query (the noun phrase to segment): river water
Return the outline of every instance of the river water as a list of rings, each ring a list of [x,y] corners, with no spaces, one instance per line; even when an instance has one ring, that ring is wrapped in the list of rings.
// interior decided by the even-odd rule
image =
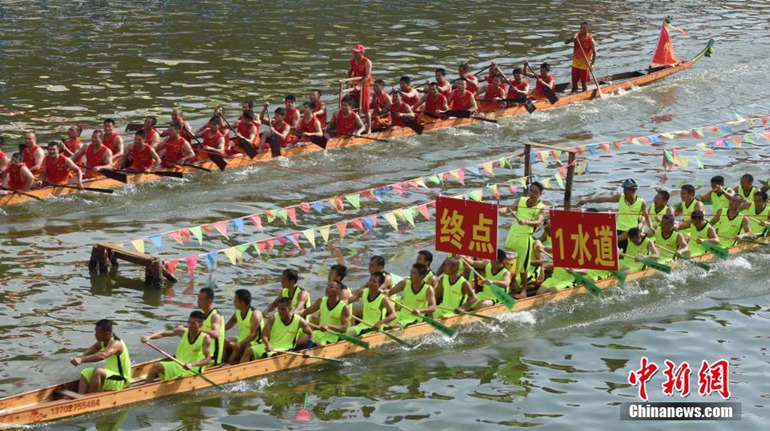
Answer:
[[[267,259],[251,256],[234,268],[222,256],[212,277],[199,268],[194,281],[145,290],[139,269],[126,265],[110,277],[90,277],[86,265],[92,242],[120,241],[310,201],[518,154],[525,140],[572,146],[700,127],[768,113],[767,2],[546,1],[542,2],[356,2],[344,5],[305,1],[264,4],[237,0],[229,2],[11,1],[0,3],[0,126],[7,152],[20,143],[24,129],[37,130],[40,142],[62,137],[72,121],[95,128],[108,115],[123,125],[153,113],[166,122],[172,107],[181,107],[195,127],[203,124],[216,104],[224,103],[232,119],[245,97],[278,105],[285,94],[296,93],[304,99],[309,88],[322,88],[329,103],[355,43],[365,43],[377,76],[393,84],[402,74],[425,79],[440,65],[454,73],[457,63],[468,62],[476,71],[494,60],[508,68],[516,61],[551,62],[558,82],[568,80],[570,50],[562,43],[587,16],[593,23],[599,52],[596,69],[599,75],[645,68],[654,50],[662,19],[670,14],[689,36],[672,32],[674,46],[682,60],[697,54],[710,37],[716,40],[714,56],[658,84],[599,100],[487,124],[298,157],[275,164],[127,187],[112,196],[87,194],[0,209],[0,391],[2,396],[77,377],[68,359],[92,343],[93,322],[103,317],[115,318],[136,362],[156,357],[137,338],[171,323],[184,321],[201,286],[215,286],[218,306],[229,317],[233,290],[250,288],[260,309],[276,295],[279,271],[288,266],[300,269],[303,285],[318,298],[328,265],[340,261],[350,266],[349,286],[363,285],[369,255],[382,254],[394,273],[406,273],[418,249],[432,249],[432,223],[397,231],[381,225],[373,233]],[[664,359],[693,367],[691,401],[721,401],[719,395],[697,395],[697,371],[702,361],[729,360],[732,396],[743,408],[741,422],[667,423],[681,429],[756,429],[768,421],[768,274],[769,255],[753,251],[715,264],[709,274],[692,267],[613,289],[599,299],[583,296],[504,316],[501,326],[478,325],[462,329],[456,338],[428,337],[413,352],[391,347],[352,357],[346,366],[324,365],[229,385],[224,394],[210,390],[53,423],[49,429],[297,429],[291,418],[308,390],[314,419],[309,429],[499,429],[520,427],[618,429],[620,402],[637,401],[637,389],[626,382],[644,355],[662,367]],[[586,156],[590,172],[576,181],[575,199],[616,191],[620,180],[633,175],[649,203],[656,185],[676,190],[687,181],[704,190],[711,175],[724,174],[732,186],[744,172],[767,179],[767,139],[706,155],[695,144],[718,138],[712,133],[705,138],[665,141],[692,162],[664,174],[661,146],[630,146]],[[168,257],[204,252],[260,238],[249,229],[227,241],[208,234],[203,246],[167,247]],[[328,212],[303,215],[300,230],[362,215],[349,207],[344,215]],[[422,193],[367,206],[370,213],[431,199]],[[661,393],[662,370],[649,383],[650,401],[679,401]],[[558,205],[562,192],[555,186],[543,198]],[[294,228],[277,222],[265,231],[285,234]],[[762,131],[744,124],[733,129],[740,135]],[[545,178],[557,172],[539,163],[535,170]],[[446,194],[468,191],[454,182],[443,189]],[[641,422],[633,426],[661,430],[663,423]],[[481,186],[494,180],[477,177],[467,182]],[[694,156],[701,156],[706,169],[696,169]],[[176,341],[169,339],[158,344],[170,351]]]

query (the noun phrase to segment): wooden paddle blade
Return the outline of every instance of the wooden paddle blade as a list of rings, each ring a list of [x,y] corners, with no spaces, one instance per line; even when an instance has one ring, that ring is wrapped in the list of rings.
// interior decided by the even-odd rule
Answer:
[[[662,264],[651,259],[644,259],[640,262],[647,266],[670,275],[672,269],[669,265]]]
[[[311,421],[312,417],[311,412],[308,410],[304,408],[297,410],[294,419],[295,422],[304,423],[308,423]]]
[[[209,153],[209,157],[212,162],[221,170],[219,171],[224,171],[228,165],[224,158],[221,155]]]
[[[127,174],[113,171],[111,170],[101,170],[97,172],[106,177],[123,183],[127,183],[128,182],[127,178]]]
[[[496,285],[492,284],[488,284],[488,286],[496,298],[504,305],[509,309],[513,308],[515,304],[515,299],[508,294],[505,290]]]
[[[102,188],[84,187],[83,190],[86,190],[96,192],[109,194],[113,194],[115,190]]]
[[[494,317],[472,312],[464,311],[464,315],[465,314],[479,318],[486,320],[492,321],[496,323],[501,323],[500,320]]]
[[[170,171],[153,171],[148,173],[151,174],[160,176],[165,177],[180,178],[184,178],[184,173],[182,172]]]
[[[275,158],[276,157],[280,157],[281,155],[281,147],[277,139],[273,136],[272,136],[267,139],[267,141],[270,145],[271,152],[271,156]]]
[[[380,330],[379,332],[390,338],[396,342],[410,349],[415,347],[414,345],[386,331]]]
[[[547,98],[551,104],[554,104],[558,102],[559,98],[551,88],[546,86],[542,86],[543,90]]]
[[[243,149],[248,156],[252,159],[258,154],[258,150],[249,142],[245,139],[239,137],[237,138],[238,146]]]
[[[402,118],[405,124],[419,135],[423,134],[424,126],[417,121],[413,119],[407,118]]]
[[[705,249],[710,252],[724,260],[728,259],[729,255],[729,251],[727,249],[717,245],[710,242],[703,242],[702,244]]]
[[[347,334],[339,332],[334,332],[334,334],[338,336],[339,339],[343,340],[361,347],[368,350],[370,348],[368,342],[359,339],[359,338],[351,336]]]
[[[324,136],[309,136],[310,141],[314,144],[324,149],[326,149],[326,148],[328,141],[328,137]]]
[[[461,110],[450,110],[442,112],[443,115],[460,118],[470,118],[472,114],[471,111]]]
[[[451,337],[456,333],[456,331],[442,324],[436,320],[426,315],[421,315],[422,319],[427,323],[436,329],[445,334]]]
[[[583,286],[592,294],[597,298],[601,293],[601,289],[597,286],[590,280],[581,274],[573,273],[573,275],[576,281]]]
[[[131,123],[126,125],[125,131],[128,132],[135,132],[143,129],[144,125],[145,124],[139,123]]]
[[[525,108],[528,112],[530,114],[534,113],[536,110],[536,108],[534,104],[531,100],[527,99],[526,98],[523,104]]]
[[[498,123],[498,120],[486,118],[486,117],[477,116],[473,116],[469,118],[475,119],[481,121],[492,123]]]

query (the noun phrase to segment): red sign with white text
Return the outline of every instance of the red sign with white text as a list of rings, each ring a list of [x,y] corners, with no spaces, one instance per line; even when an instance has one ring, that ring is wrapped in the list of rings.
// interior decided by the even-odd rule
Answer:
[[[551,237],[553,246],[553,258],[554,266],[559,267],[579,269],[618,270],[618,254],[616,224],[616,214],[575,211],[550,210]]]
[[[498,206],[494,204],[484,203],[467,200],[443,197],[438,197],[436,201],[436,250],[451,253],[471,256],[484,259],[496,259],[497,238]]]

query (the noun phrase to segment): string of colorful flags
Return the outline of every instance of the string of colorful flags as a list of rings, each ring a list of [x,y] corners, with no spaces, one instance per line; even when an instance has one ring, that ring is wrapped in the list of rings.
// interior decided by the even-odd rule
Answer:
[[[388,211],[340,221],[332,224],[292,232],[202,253],[197,253],[182,257],[176,257],[165,260],[166,270],[174,274],[180,263],[184,264],[190,277],[193,277],[201,259],[210,273],[215,270],[222,255],[234,266],[244,261],[244,255],[251,249],[260,257],[268,255],[279,247],[290,245],[302,250],[304,243],[315,250],[319,236],[327,244],[335,233],[342,240],[349,236],[350,228],[354,228],[362,234],[372,231],[381,226],[380,221],[385,221],[393,230],[398,231],[400,226],[410,226],[414,228],[418,222],[429,221],[435,216],[435,200]],[[519,186],[526,187],[527,177],[519,177],[500,183],[487,184],[464,193],[448,196],[459,199],[468,199],[480,202],[488,197],[500,200],[504,192],[513,197],[519,193]],[[550,178],[542,179],[547,182]]]

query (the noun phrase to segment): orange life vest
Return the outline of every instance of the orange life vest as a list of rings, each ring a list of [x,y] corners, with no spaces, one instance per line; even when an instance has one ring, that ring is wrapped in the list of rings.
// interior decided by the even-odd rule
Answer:
[[[45,157],[44,162],[47,183],[59,185],[66,184],[70,178],[69,174],[69,170],[66,165],[67,156],[60,154],[54,159],[48,156]]]

